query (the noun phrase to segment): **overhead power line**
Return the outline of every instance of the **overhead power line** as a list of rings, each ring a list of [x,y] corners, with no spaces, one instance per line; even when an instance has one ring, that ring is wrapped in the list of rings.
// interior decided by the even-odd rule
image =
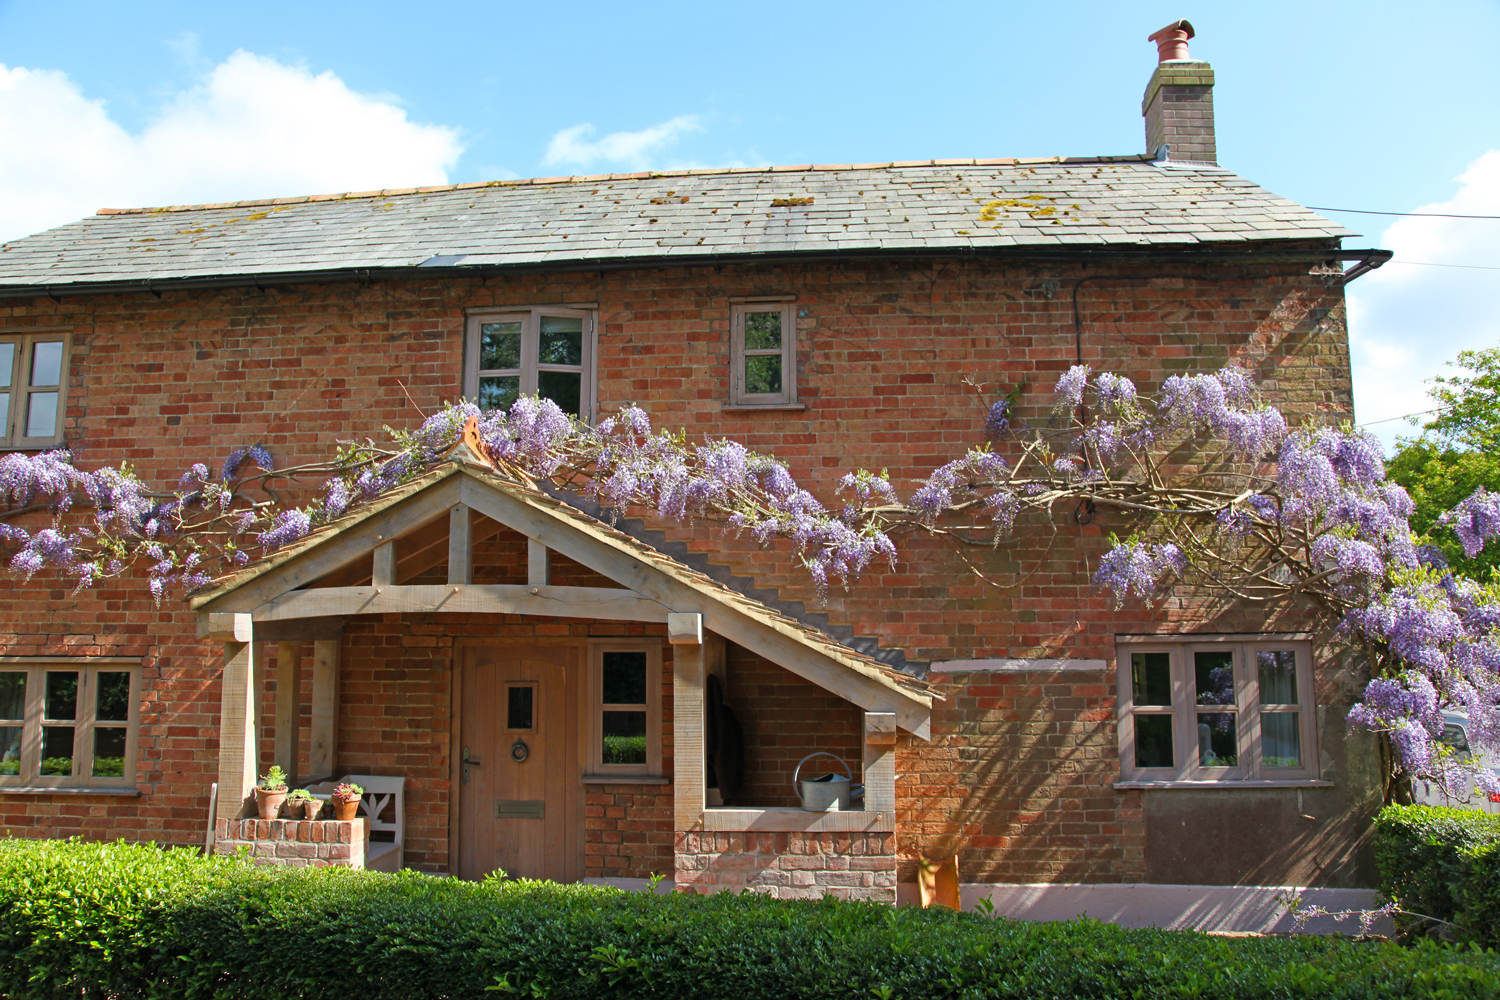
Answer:
[[[1312,210],[1320,211],[1386,216],[1447,218],[1464,219],[1493,220],[1500,219],[1500,215],[1478,215],[1438,213],[1391,212],[1385,211],[1363,210],[1313,206],[1306,206]]]
[[[1440,263],[1407,261],[1403,260],[1391,260],[1386,263],[1403,264],[1418,266],[1427,266],[1451,268],[1495,270],[1500,270],[1500,266],[1467,265]]]

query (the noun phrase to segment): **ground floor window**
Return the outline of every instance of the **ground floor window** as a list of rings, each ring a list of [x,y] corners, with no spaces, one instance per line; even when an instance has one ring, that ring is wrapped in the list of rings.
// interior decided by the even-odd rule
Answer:
[[[1311,645],[1303,637],[1243,636],[1122,637],[1117,645],[1122,776],[1125,780],[1231,780],[1317,777]]]
[[[661,643],[624,640],[595,642],[590,648],[589,690],[588,709],[591,751],[590,772],[597,774],[659,775],[661,771]]]
[[[82,658],[21,662],[0,662],[0,786],[70,787],[125,786],[134,784],[136,734],[139,720],[140,670],[134,663],[98,661]]]

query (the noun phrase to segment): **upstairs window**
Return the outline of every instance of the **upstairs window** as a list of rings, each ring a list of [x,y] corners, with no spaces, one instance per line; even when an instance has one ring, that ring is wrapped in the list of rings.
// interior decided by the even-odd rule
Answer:
[[[140,678],[139,666],[116,663],[96,663],[82,658],[23,664],[0,663],[0,789],[13,787],[29,789],[134,786]]]
[[[796,403],[795,367],[796,351],[795,323],[796,307],[791,300],[760,300],[731,303],[731,384],[730,403],[734,406],[787,406]]]
[[[1187,636],[1121,640],[1118,658],[1122,776],[1125,781],[1232,781],[1318,778],[1310,643],[1265,636],[1245,639]]]
[[[19,334],[0,334],[0,413],[6,417],[5,435],[0,447],[19,449],[51,447],[62,443],[69,347],[67,336],[60,332]]]
[[[464,393],[484,410],[507,409],[520,394],[538,395],[553,401],[566,413],[591,422],[595,406],[595,376],[596,314],[591,310],[541,307],[516,310],[472,312],[467,317]]]

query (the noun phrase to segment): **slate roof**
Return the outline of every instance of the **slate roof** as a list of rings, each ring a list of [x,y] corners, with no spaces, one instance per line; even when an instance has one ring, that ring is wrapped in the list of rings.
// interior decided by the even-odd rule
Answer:
[[[1252,242],[1308,241],[1331,246],[1354,233],[1231,172],[1208,164],[1159,164],[1139,156],[1084,159],[993,159],[626,174],[508,181],[153,209],[101,210],[99,215],[0,246],[0,296],[113,283],[204,280],[233,276],[312,275],[360,269],[492,266],[550,267],[636,261],[648,264],[729,255],[886,252],[1065,251],[1075,248],[1189,249],[1207,247],[1251,249]]]

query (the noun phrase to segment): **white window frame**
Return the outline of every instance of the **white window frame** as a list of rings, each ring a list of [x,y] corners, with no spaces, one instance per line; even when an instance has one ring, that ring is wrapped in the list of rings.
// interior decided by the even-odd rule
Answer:
[[[662,648],[659,640],[604,639],[590,641],[588,651],[588,675],[585,725],[588,774],[599,776],[660,776],[662,772],[662,722],[661,699],[662,675]],[[647,759],[645,764],[603,764],[603,715],[604,710],[639,710],[643,707],[646,713]],[[647,656],[647,700],[644,706],[606,705],[603,701],[603,657],[605,652],[645,652]]]
[[[8,405],[3,412],[5,422],[0,448],[24,450],[54,447],[63,443],[70,368],[71,339],[67,330],[29,328],[22,330],[0,328],[0,343],[15,343],[10,386],[0,385],[0,392],[9,393]],[[58,398],[54,435],[29,437],[25,434],[30,395],[34,392],[56,392]],[[62,343],[62,355],[58,385],[32,387],[28,384],[35,347],[42,343]]]
[[[27,674],[25,705],[19,775],[0,775],[0,792],[63,789],[96,789],[133,788],[136,781],[139,735],[142,673],[139,660],[107,657],[61,658],[0,658],[0,672],[18,672]],[[130,683],[123,776],[95,777],[91,775],[93,761],[97,676],[101,672],[129,673]],[[46,677],[48,671],[76,671],[79,675],[74,736],[74,775],[40,775],[43,729],[65,724],[43,719]],[[0,726],[12,726],[19,720],[2,720]],[[118,727],[117,722],[107,722],[107,726]]]
[[[789,406],[797,402],[796,366],[797,350],[796,320],[797,312],[795,297],[781,297],[731,300],[730,333],[730,405],[738,407],[768,407]],[[778,393],[750,393],[746,391],[745,368],[747,356],[778,354],[782,357],[782,391]],[[781,312],[782,342],[780,350],[747,350],[745,343],[745,318],[747,313],[774,312]]]
[[[1308,636],[1297,634],[1239,635],[1117,636],[1118,728],[1122,783],[1200,783],[1219,784],[1283,782],[1305,783],[1319,778],[1316,714],[1312,645]],[[1237,766],[1215,767],[1200,765],[1196,714],[1212,706],[1195,704],[1194,653],[1201,651],[1230,651],[1234,657],[1235,702],[1224,709],[1237,715]],[[1270,767],[1263,764],[1257,652],[1289,650],[1296,654],[1297,706],[1272,706],[1298,710],[1302,764],[1295,767]],[[1172,706],[1135,706],[1132,653],[1167,653],[1171,661]],[[1148,768],[1136,766],[1135,715],[1166,714],[1173,718],[1173,768]]]
[[[521,394],[533,395],[537,393],[539,370],[581,371],[580,400],[580,419],[593,423],[597,407],[597,309],[571,305],[548,305],[466,311],[466,331],[463,361],[463,394],[467,399],[477,400],[481,375],[519,375]],[[583,319],[583,327],[581,367],[543,365],[538,362],[541,319],[545,316]],[[479,370],[481,325],[496,322],[521,322],[521,369]]]

